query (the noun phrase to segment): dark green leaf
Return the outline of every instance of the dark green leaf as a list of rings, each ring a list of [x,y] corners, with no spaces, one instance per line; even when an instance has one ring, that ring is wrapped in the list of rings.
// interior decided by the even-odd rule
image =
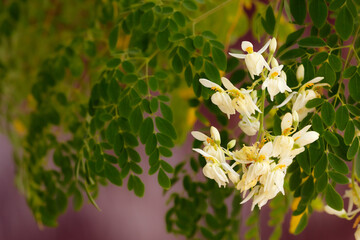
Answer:
[[[117,134],[115,137],[114,144],[114,151],[117,156],[120,156],[124,146],[124,142],[123,138],[121,134]]]
[[[164,118],[170,122],[174,121],[173,120],[173,114],[171,109],[168,105],[164,103],[160,103],[160,109],[162,114]]]
[[[348,184],[349,182],[348,177],[347,177],[344,175],[334,171],[330,171],[329,173],[329,177],[337,183],[342,184]]]
[[[324,77],[323,83],[328,83],[332,86],[336,81],[336,75],[334,71],[330,65],[328,65],[330,64],[326,62],[324,63],[323,63],[319,70],[318,69],[317,76]]]
[[[346,145],[350,145],[352,142],[355,135],[355,127],[353,121],[349,121],[347,124],[346,129],[345,127],[344,137],[344,141]]]
[[[356,101],[360,101],[360,76],[356,73],[350,80],[348,86],[349,92],[351,97]]]
[[[132,148],[127,148],[127,150],[129,157],[131,160],[132,161],[138,163],[141,161],[141,158],[138,152]]]
[[[111,121],[107,128],[105,132],[106,138],[107,139],[109,143],[113,144],[115,140],[115,138],[118,132],[118,125],[116,120],[112,120],[114,121]]]
[[[220,80],[220,76],[219,72],[215,66],[211,63],[207,61],[205,63],[205,73],[208,79],[218,84],[221,84]]]
[[[216,47],[212,47],[212,56],[215,64],[220,70],[224,71],[226,70],[227,62],[226,56],[223,51]]]
[[[138,164],[134,162],[130,162],[130,168],[134,173],[138,174],[142,174],[143,170],[142,169]]]
[[[328,102],[326,102],[322,105],[321,110],[321,117],[326,126],[332,126],[335,120],[335,112],[334,107]]]
[[[356,66],[352,66],[348,67],[348,68],[344,70],[343,75],[343,76],[345,79],[350,78],[355,74],[357,69]]]
[[[154,130],[154,126],[153,121],[150,117],[147,117],[143,122],[140,128],[140,132],[139,134],[141,143],[145,144],[146,143],[148,138],[150,137]]]
[[[172,66],[176,74],[177,73],[181,73],[183,69],[183,64],[181,59],[178,54],[175,54],[172,61]]]
[[[313,66],[316,66],[322,63],[326,60],[327,60],[328,56],[328,53],[326,52],[320,52],[314,56],[311,63],[312,63]]]
[[[315,37],[305,37],[307,38],[300,39],[298,42],[299,46],[306,47],[322,47],[326,46],[326,44],[321,38]]]
[[[342,69],[342,64],[341,59],[337,56],[333,54],[332,53],[329,57],[329,63],[331,67],[332,67],[335,72],[340,72]]]
[[[154,113],[157,111],[159,103],[158,105],[158,99],[155,97],[153,97],[150,102],[150,108],[153,114]]]
[[[349,110],[352,115],[356,116],[360,116],[360,109],[352,105],[347,104],[346,106],[348,110]]]
[[[266,11],[266,15],[264,20],[263,17],[261,20],[264,28],[267,33],[271,35],[273,34],[275,26],[275,18],[273,10],[271,6],[272,5],[269,5]]]
[[[295,22],[300,25],[302,25],[304,22],[306,15],[306,9],[307,9],[305,0],[290,0],[289,4],[291,13],[294,18]]]
[[[116,164],[118,163],[118,161],[116,157],[112,155],[106,154],[105,152],[104,157],[105,159],[111,163]]]
[[[326,141],[326,142],[332,146],[339,146],[340,143],[339,142],[338,138],[333,133],[329,131],[325,131],[323,135]]]
[[[194,42],[194,46],[198,49],[199,49],[203,46],[204,42],[204,38],[202,36],[198,35],[194,38],[193,44]]]
[[[157,133],[157,137],[159,144],[161,144],[163,146],[171,148],[174,147],[174,144],[171,138],[170,138],[166,135],[161,133]]]
[[[319,178],[324,173],[327,168],[328,162],[326,154],[323,154],[323,155],[320,160],[319,160],[315,166],[314,172],[314,176],[315,178]]]
[[[328,10],[327,11],[327,6],[324,0],[311,0],[309,6],[309,12],[310,16],[313,21],[313,23],[317,28],[321,28],[324,24],[326,22]]]
[[[114,58],[110,60],[109,60],[106,64],[108,68],[114,68],[118,66],[119,64],[120,66],[121,60],[118,58]]]
[[[301,191],[301,196],[302,200],[308,202],[310,199],[314,191],[314,182],[312,177],[310,176],[304,183],[302,186]]]
[[[173,167],[168,163],[166,161],[162,160],[160,160],[160,164],[162,169],[167,172],[169,173],[173,173],[174,171]]]
[[[283,61],[292,59],[301,57],[306,54],[306,51],[303,49],[299,48],[297,49],[291,49],[280,56],[280,60],[282,60]]]
[[[308,221],[308,218],[306,213],[304,213],[301,218],[295,230],[294,235],[298,235],[299,234],[304,230],[307,225]]]
[[[158,175],[158,181],[160,186],[167,190],[168,189],[171,187],[171,183],[169,178],[163,170],[164,169],[160,169]]]
[[[128,73],[133,73],[135,70],[135,68],[133,64],[129,61],[125,61],[123,62],[122,63],[122,68]]]
[[[191,0],[184,0],[183,5],[185,8],[191,11],[193,11],[197,10],[197,6],[195,2]]]
[[[320,98],[315,98],[311,100],[306,103],[306,108],[313,108],[321,105],[324,101],[324,99]]]
[[[355,172],[358,178],[360,177],[360,154],[357,154],[355,161]]]
[[[340,10],[337,17],[336,18],[335,23],[335,27],[336,31],[340,36],[342,39],[343,40],[347,40],[350,36],[353,30],[354,25],[354,21],[353,17],[347,7],[348,6],[343,6]]]
[[[354,158],[359,148],[359,142],[358,138],[355,138],[355,139],[348,150],[347,154],[347,158],[350,160]]]
[[[313,116],[312,123],[312,128],[317,132],[321,134],[323,133],[324,129],[323,123],[320,117],[318,117],[320,116],[316,114]]]
[[[157,149],[154,151],[153,151],[149,157],[149,164],[151,167],[158,163],[159,161],[159,150]]]
[[[147,155],[149,155],[156,149],[157,143],[157,139],[155,134],[153,134],[149,137],[148,138],[146,142],[145,151]]]
[[[142,123],[143,119],[142,111],[141,110],[139,106],[132,111],[132,112],[130,116],[129,121],[131,127],[134,133],[138,132]]]
[[[333,11],[337,10],[338,9],[344,4],[345,0],[335,0],[331,2],[329,6],[329,9]]]
[[[341,106],[337,109],[336,114],[336,120],[335,120],[337,128],[342,131],[345,129],[347,124],[349,120],[349,114],[347,109],[346,106]]]
[[[175,12],[173,16],[175,21],[180,27],[184,27],[186,23],[186,19],[184,15],[180,12],[179,11]]]
[[[132,180],[133,178],[133,187],[135,195],[139,197],[143,197],[145,189],[145,188],[144,184],[138,176],[133,175]]]
[[[138,76],[134,74],[128,74],[124,76],[123,81],[126,83],[133,83],[137,81],[138,80]]]
[[[139,145],[138,141],[136,137],[133,133],[128,132],[124,132],[123,135],[124,140],[127,145],[133,147],[135,147]]]
[[[172,139],[176,139],[177,137],[176,131],[175,130],[171,123],[167,120],[159,117],[156,117],[155,120],[156,126],[161,133],[163,133],[168,136],[172,138]]]
[[[168,30],[164,30],[166,31],[159,32],[157,35],[156,41],[157,45],[157,47],[161,50],[166,50],[168,48],[170,41],[169,43],[169,38],[170,34]]]
[[[322,174],[320,178],[317,179],[316,184],[316,191],[318,192],[322,192],[326,187],[328,183],[328,178],[327,173],[323,173],[325,174]]]
[[[335,170],[343,174],[348,174],[349,170],[348,167],[345,162],[332,153],[329,153],[328,155],[328,159],[330,164],[334,169]]]
[[[189,64],[186,68],[184,73],[184,77],[186,81],[188,87],[190,87],[193,81],[193,75],[191,65]]]
[[[118,169],[112,165],[106,162],[105,163],[104,169],[105,171],[105,175],[108,180],[114,184],[120,186],[122,185],[122,180],[120,176],[120,173]]]
[[[141,29],[145,32],[149,31],[152,26],[153,26],[154,20],[154,14],[152,10],[150,10],[146,12],[141,16]]]
[[[161,146],[160,145],[159,150],[160,154],[165,157],[169,157],[168,158],[172,156],[172,151],[169,149],[165,147]]]
[[[113,28],[109,35],[109,48],[111,49],[115,49],[116,47],[117,42],[118,38],[118,26],[117,26]]]
[[[343,200],[341,196],[337,193],[333,187],[329,184],[326,189],[326,203],[332,208],[339,211],[343,209]]]

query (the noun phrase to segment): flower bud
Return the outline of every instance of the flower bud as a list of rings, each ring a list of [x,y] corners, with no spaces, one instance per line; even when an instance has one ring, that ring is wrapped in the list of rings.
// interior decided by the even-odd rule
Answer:
[[[304,78],[304,66],[302,64],[297,68],[296,77],[298,82],[302,82],[302,81]]]
[[[228,149],[232,149],[236,144],[236,140],[235,139],[231,140],[229,143],[228,141],[227,148]]]
[[[214,140],[216,144],[220,144],[221,140],[219,132],[215,127],[211,126],[210,131],[212,139]]]
[[[274,38],[272,38],[270,44],[269,49],[270,53],[274,53],[276,51],[277,43],[276,39]]]
[[[293,121],[293,125],[294,129],[296,129],[298,125],[299,121],[299,116],[297,112],[298,111],[293,111],[292,113]]]
[[[274,68],[279,66],[278,61],[273,57],[271,60],[271,67]]]

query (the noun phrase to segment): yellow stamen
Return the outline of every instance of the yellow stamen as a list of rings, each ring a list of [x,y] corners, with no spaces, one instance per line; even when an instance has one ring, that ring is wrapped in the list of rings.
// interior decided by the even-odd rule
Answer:
[[[293,140],[296,141],[300,138],[300,136],[296,138]]]
[[[278,72],[273,72],[275,73],[272,73],[270,77],[273,78],[279,75]]]
[[[283,131],[282,135],[285,135],[286,136],[290,134],[292,130],[292,128],[287,128]]]
[[[251,47],[247,47],[246,50],[249,54],[253,53],[253,48]]]
[[[265,155],[260,155],[258,159],[258,161],[262,161],[266,158]]]
[[[217,91],[222,91],[220,89],[214,86],[215,87],[211,87],[212,90]]]
[[[357,227],[358,223],[359,225],[360,219],[360,214],[356,219],[353,225],[353,228]]]
[[[304,86],[307,87],[305,88],[313,86],[315,84],[313,83],[308,83]]]
[[[210,138],[208,138],[206,139],[207,143],[212,143],[214,141]]]

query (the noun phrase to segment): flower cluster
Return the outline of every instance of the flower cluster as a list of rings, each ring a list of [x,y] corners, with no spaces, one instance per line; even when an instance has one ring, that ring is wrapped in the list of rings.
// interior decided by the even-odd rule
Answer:
[[[253,45],[247,41],[242,42],[241,47],[246,54],[229,54],[235,57],[245,60],[245,64],[252,79],[259,76],[248,89],[235,87],[227,78],[222,77],[221,81],[224,88],[213,82],[203,78],[199,80],[202,85],[215,91],[210,100],[229,118],[237,112],[240,119],[239,126],[246,135],[253,136],[258,132],[259,141],[250,146],[244,146],[239,150],[231,150],[235,145],[235,139],[229,142],[226,149],[221,146],[220,135],[216,127],[210,127],[211,137],[197,131],[192,132],[193,137],[204,143],[204,149],[193,149],[204,157],[207,163],[202,170],[205,176],[216,181],[219,187],[225,186],[231,181],[243,195],[244,199],[241,204],[253,198],[252,209],[258,204],[259,209],[280,192],[284,195],[284,179],[288,167],[296,156],[305,150],[305,146],[314,142],[320,137],[316,131],[309,131],[311,124],[298,131],[299,122],[312,110],[305,107],[306,103],[312,99],[320,96],[317,89],[328,84],[319,83],[323,78],[317,77],[300,87],[298,92],[292,91],[287,85],[287,78],[283,68],[273,56],[277,44],[274,38],[266,43],[264,47],[257,52],[253,51]],[[292,113],[288,112],[282,117],[281,126],[281,135],[275,135],[271,132],[266,131],[260,121],[264,120],[265,91],[267,91],[271,101],[275,101],[273,97],[280,93],[285,93],[287,97],[284,102],[277,106],[276,109],[291,103]],[[300,65],[297,72],[297,78],[300,83],[304,78],[304,67]],[[256,87],[261,85],[259,90],[263,92],[262,97],[258,100]],[[262,55],[269,46],[268,63]]]

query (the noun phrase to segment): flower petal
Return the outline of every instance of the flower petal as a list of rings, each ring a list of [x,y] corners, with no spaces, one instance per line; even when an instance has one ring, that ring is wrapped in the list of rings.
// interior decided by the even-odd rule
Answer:
[[[208,137],[208,136],[202,133],[203,132],[196,131],[192,131],[191,134],[194,138],[200,141],[206,141]]]
[[[229,51],[229,55],[233,56],[233,57],[241,59],[245,59],[246,54],[242,54],[230,53]]]

